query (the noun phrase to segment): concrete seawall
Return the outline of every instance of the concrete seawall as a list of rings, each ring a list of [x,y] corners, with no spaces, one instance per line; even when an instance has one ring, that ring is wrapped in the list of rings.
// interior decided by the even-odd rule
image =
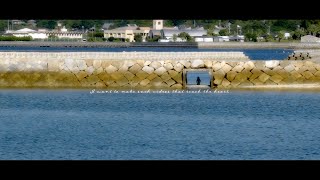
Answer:
[[[12,87],[77,88],[158,88],[181,89],[185,87],[185,77],[187,70],[208,70],[212,76],[211,85],[212,88],[254,88],[259,87],[268,88],[273,88],[291,86],[305,86],[320,87],[320,63],[311,60],[281,61],[274,60],[266,61],[251,61],[241,52],[175,52],[171,53],[163,52],[127,52],[117,53],[95,52],[56,52],[52,53],[34,52],[0,52],[0,87]]]
[[[191,48],[220,48],[249,49],[273,49],[277,48],[288,49],[320,49],[320,43],[315,43],[307,42],[303,43],[299,42],[182,42],[184,43],[178,42],[145,42],[141,43],[117,42],[79,42],[47,41],[29,41],[25,42],[13,41],[0,41],[0,47],[63,47],[72,48],[76,47],[91,48],[106,48],[119,47],[123,48],[138,47],[168,47]]]
[[[320,43],[309,43],[291,42],[198,42],[198,47],[203,49],[210,48],[216,48],[221,49],[225,48],[246,49],[273,49],[277,48],[286,49],[320,49]]]

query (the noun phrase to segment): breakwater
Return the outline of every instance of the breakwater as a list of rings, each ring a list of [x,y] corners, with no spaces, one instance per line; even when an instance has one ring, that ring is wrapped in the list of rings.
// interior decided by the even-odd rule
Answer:
[[[56,87],[69,88],[157,88],[182,89],[187,85],[185,80],[188,70],[207,70],[211,76],[210,88],[245,88],[268,87],[272,88],[283,87],[294,85],[300,87],[310,85],[314,87],[320,87],[320,64],[312,60],[286,60],[252,61],[241,52],[54,52],[50,53],[42,52],[0,52],[0,87],[37,87],[52,88]]]

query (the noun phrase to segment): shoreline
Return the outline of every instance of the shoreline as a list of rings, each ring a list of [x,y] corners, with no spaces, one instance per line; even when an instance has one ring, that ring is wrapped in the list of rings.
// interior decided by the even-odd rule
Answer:
[[[187,43],[175,42],[164,43],[154,42],[131,43],[125,42],[66,42],[36,41],[21,42],[17,41],[0,41],[0,47],[44,47],[48,48],[52,47],[71,48],[125,48],[144,47],[148,47],[152,48],[156,47],[159,48],[163,47],[180,48],[188,48],[211,49],[263,49],[294,49],[292,50],[301,49],[320,49],[320,43],[311,43],[289,42],[185,42]]]

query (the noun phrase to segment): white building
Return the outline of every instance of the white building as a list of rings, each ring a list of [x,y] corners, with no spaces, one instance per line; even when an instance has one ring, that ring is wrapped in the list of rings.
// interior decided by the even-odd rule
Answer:
[[[173,39],[173,35],[178,35],[183,32],[188,33],[191,37],[195,38],[196,37],[206,36],[207,34],[207,30],[184,30],[168,29],[164,29],[162,30],[161,31],[161,37],[164,39]]]
[[[126,29],[122,29],[116,28],[117,29],[109,30],[104,30],[104,37],[108,39],[108,38],[112,37],[115,38],[124,39],[124,40],[128,39],[130,43],[134,41],[134,37],[133,30]]]
[[[63,28],[62,27],[60,31],[63,32],[68,32],[68,31],[65,27],[64,25]]]
[[[139,34],[140,35],[142,36],[142,41],[146,41],[146,39],[149,35],[150,29],[149,27],[139,27],[136,25],[132,25],[128,24],[127,26],[117,28],[109,30],[104,30],[104,37],[107,38],[107,39],[111,37],[118,38],[125,40],[128,39],[130,43],[131,42],[134,42],[134,36]]]
[[[197,37],[193,38],[195,39],[195,42],[214,42],[214,38],[213,37],[205,36],[200,36],[202,37]]]
[[[11,30],[6,31],[6,34],[12,34],[13,36],[20,37],[24,37],[31,36],[33,40],[34,39],[46,39],[51,35],[53,35],[59,38],[65,38],[78,39],[82,39],[83,35],[83,33],[81,32],[68,32],[66,28],[65,27],[60,30],[62,31],[48,31],[45,29],[40,29],[37,31],[32,29],[26,28],[25,28],[18,30],[15,31]]]
[[[229,42],[230,40],[229,36],[214,36],[214,42]]]
[[[229,36],[230,41],[233,41],[244,42],[245,37],[243,36],[245,35],[237,35],[233,36]]]
[[[12,22],[11,20],[12,24],[17,25],[25,24],[26,23],[20,20],[12,20]]]
[[[68,31],[64,25],[61,29],[62,24],[60,23],[58,23],[58,31],[47,31],[46,34],[47,37],[52,36],[53,36],[63,39],[82,39],[83,37],[84,32],[80,31]]]
[[[55,36],[59,38],[63,38],[76,39],[82,39],[83,37],[83,32],[78,32],[74,31],[66,32],[53,31],[50,31],[46,32],[47,39],[50,36]]]
[[[159,39],[158,42],[173,42],[167,39]]]
[[[34,39],[43,39],[47,38],[45,33],[43,32],[39,32],[35,30],[27,28],[24,28],[19,30],[13,31],[15,30],[10,30],[6,31],[6,34],[11,34],[16,37],[26,37],[30,36]]]
[[[287,39],[292,36],[289,34],[291,33],[284,33],[284,38]]]
[[[226,42],[233,41],[244,42],[244,35],[238,35],[234,36],[215,36],[214,38],[214,42]]]
[[[188,40],[184,39],[183,39],[179,37],[177,37],[175,41],[173,38],[167,39],[159,39],[158,42],[185,42]]]
[[[153,30],[162,30],[163,28],[163,20],[153,20]]]

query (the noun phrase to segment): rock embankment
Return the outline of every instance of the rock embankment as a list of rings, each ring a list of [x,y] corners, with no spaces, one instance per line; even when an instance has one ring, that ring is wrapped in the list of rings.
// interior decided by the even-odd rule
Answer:
[[[0,52],[0,87],[20,87],[69,88],[160,88],[180,89],[185,87],[184,77],[186,77],[185,70],[192,69],[205,69],[209,71],[212,76],[211,84],[213,88],[243,88],[266,87],[281,87],[289,85],[311,85],[315,87],[320,87],[320,63],[312,60],[290,60],[250,61],[242,52],[177,52],[173,53],[157,52],[132,52],[128,53],[82,52],[61,53],[27,52]]]

